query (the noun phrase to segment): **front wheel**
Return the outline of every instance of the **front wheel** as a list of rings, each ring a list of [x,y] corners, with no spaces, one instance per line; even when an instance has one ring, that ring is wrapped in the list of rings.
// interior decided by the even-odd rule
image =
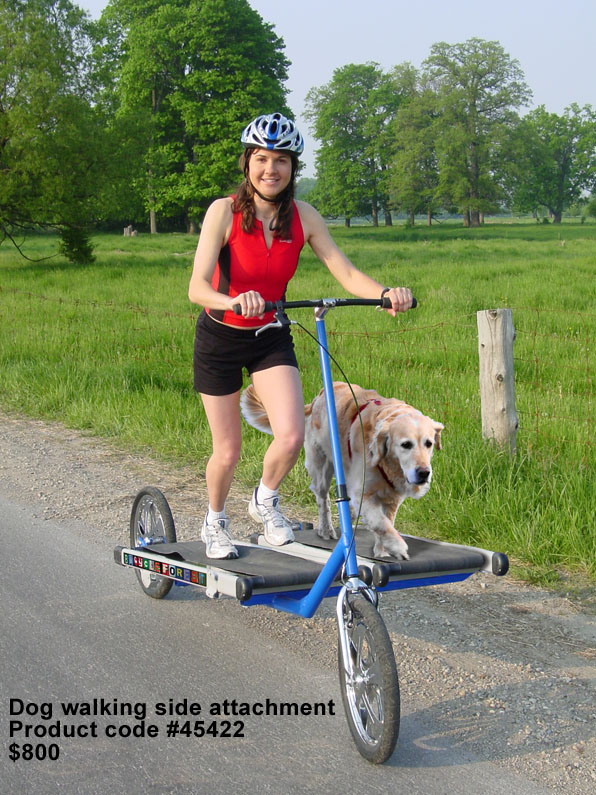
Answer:
[[[174,522],[169,505],[164,495],[159,489],[152,487],[145,487],[137,495],[132,508],[130,523],[130,543],[132,548],[141,548],[150,544],[163,542],[172,543],[176,542],[176,534]],[[136,574],[142,588],[147,595],[156,599],[161,599],[168,594],[173,584],[172,580],[145,569],[137,569]]]
[[[348,654],[351,662],[352,674],[343,658],[341,637],[338,652],[339,676],[343,703],[351,733],[360,754],[369,761],[378,764],[382,763],[390,757],[398,740],[400,717],[400,701],[398,677],[393,650],[387,630],[375,607],[362,593],[352,594],[347,593],[343,608],[343,630],[346,634]]]

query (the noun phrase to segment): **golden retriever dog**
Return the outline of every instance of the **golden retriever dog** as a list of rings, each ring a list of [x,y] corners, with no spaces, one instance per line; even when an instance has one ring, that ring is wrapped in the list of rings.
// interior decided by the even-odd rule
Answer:
[[[334,382],[335,401],[346,486],[353,513],[357,512],[362,498],[361,520],[375,536],[374,557],[392,556],[398,559],[408,559],[408,546],[394,526],[397,510],[407,496],[418,500],[429,491],[432,477],[431,459],[435,449],[441,449],[441,433],[445,427],[401,400],[383,397],[375,391],[352,385],[358,407],[348,385],[342,382]],[[310,487],[316,497],[319,515],[318,536],[327,539],[338,539],[340,534],[333,526],[330,507],[329,491],[334,471],[324,392],[320,392],[311,403],[305,406],[306,427],[305,438],[305,463],[312,481]],[[263,406],[251,384],[241,395],[241,413],[251,426],[268,433],[272,433]],[[360,412],[363,434],[358,416]]]

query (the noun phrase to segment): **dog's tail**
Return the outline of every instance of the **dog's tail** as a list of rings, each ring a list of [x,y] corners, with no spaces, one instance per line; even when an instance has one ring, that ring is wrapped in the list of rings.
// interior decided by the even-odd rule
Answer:
[[[240,406],[242,414],[247,423],[258,430],[272,435],[271,426],[263,404],[252,384],[250,384],[242,393],[240,399]],[[311,404],[305,405],[305,416],[309,416],[311,412]]]
[[[240,406],[242,415],[248,424],[261,431],[272,435],[272,430],[264,406],[256,392],[253,385],[251,383],[243,392],[240,398]]]

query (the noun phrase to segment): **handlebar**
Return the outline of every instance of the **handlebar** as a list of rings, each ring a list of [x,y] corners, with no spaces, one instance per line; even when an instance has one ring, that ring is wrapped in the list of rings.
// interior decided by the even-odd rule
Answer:
[[[280,310],[302,308],[331,308],[345,306],[373,306],[385,309],[392,308],[391,300],[384,296],[382,299],[342,298],[330,298],[309,300],[289,301],[285,301],[281,300],[277,302],[266,301],[264,312],[270,312],[276,310]],[[242,314],[241,304],[233,304],[233,312],[238,315]],[[416,308],[418,304],[414,296],[411,309]]]

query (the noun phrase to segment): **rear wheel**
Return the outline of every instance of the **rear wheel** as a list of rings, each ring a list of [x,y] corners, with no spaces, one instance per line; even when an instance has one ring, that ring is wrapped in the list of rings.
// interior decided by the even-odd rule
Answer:
[[[164,495],[159,489],[152,487],[145,487],[137,495],[132,508],[130,523],[130,543],[132,548],[142,548],[150,544],[167,542],[172,543],[176,542],[176,535],[174,522],[169,505]],[[142,588],[147,595],[156,599],[161,599],[168,594],[173,584],[172,580],[145,569],[141,570],[137,569],[136,574]]]
[[[379,764],[387,760],[391,755],[398,739],[400,718],[400,701],[398,677],[393,650],[387,630],[374,605],[362,594],[347,594],[343,612],[343,618],[352,670],[351,676],[344,664],[341,641],[339,645],[338,656],[340,687],[349,727],[355,743],[361,755],[371,762]]]

